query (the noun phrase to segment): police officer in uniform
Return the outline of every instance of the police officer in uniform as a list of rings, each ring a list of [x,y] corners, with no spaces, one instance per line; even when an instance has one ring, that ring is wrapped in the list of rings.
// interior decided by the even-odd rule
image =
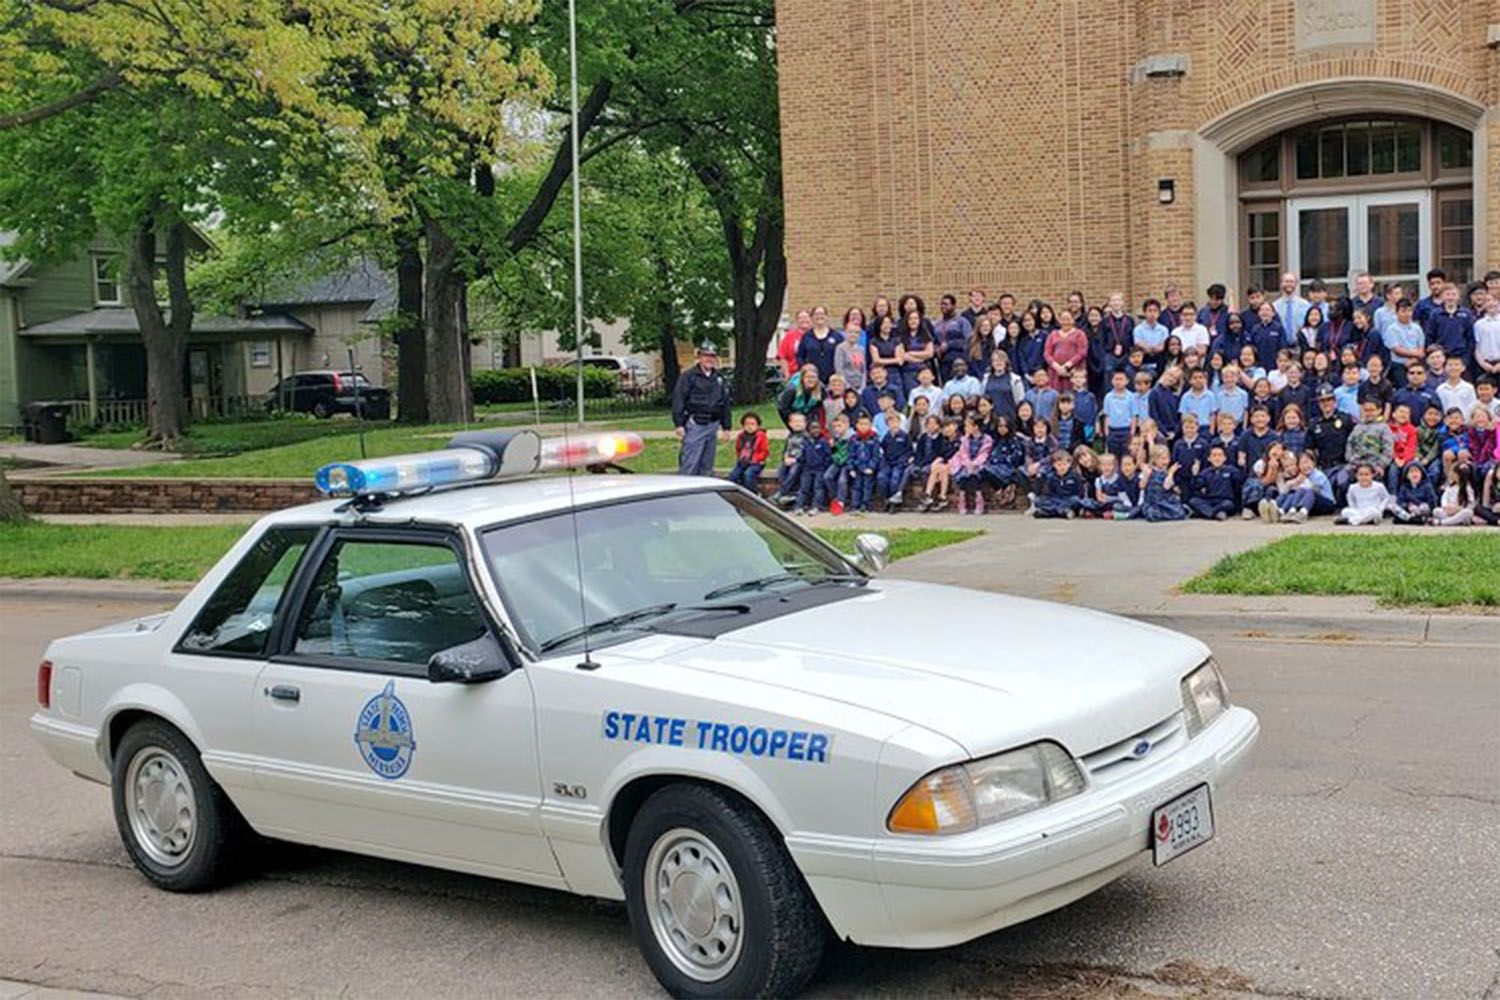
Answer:
[[[727,439],[731,425],[730,392],[717,368],[718,358],[714,344],[705,341],[697,348],[698,363],[680,376],[674,389],[672,411],[677,436],[682,441],[679,457],[679,475],[712,476],[717,443]]]

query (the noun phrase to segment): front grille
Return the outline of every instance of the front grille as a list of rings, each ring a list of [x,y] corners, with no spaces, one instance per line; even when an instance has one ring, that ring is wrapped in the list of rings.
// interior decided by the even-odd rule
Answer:
[[[1146,729],[1085,756],[1082,761],[1092,780],[1099,784],[1107,784],[1127,777],[1136,769],[1159,760],[1181,748],[1188,741],[1182,713],[1179,711]],[[1136,750],[1143,741],[1150,746],[1144,755],[1138,756]]]

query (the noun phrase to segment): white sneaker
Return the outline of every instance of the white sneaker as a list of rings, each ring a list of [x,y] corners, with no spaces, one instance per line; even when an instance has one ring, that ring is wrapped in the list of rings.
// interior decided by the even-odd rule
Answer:
[[[1299,524],[1307,523],[1308,517],[1308,510],[1301,508],[1295,508],[1285,513],[1283,520]]]
[[[1279,523],[1282,518],[1282,513],[1275,501],[1267,501],[1266,519],[1272,524]]]
[[[1247,507],[1242,511],[1242,519],[1247,521],[1255,519],[1257,516],[1257,512]]]

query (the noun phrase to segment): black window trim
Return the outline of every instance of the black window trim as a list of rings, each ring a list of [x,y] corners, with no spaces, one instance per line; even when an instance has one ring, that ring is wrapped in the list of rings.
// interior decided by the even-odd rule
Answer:
[[[476,592],[470,565],[459,529],[433,525],[412,528],[366,525],[330,525],[309,547],[288,590],[293,600],[280,607],[267,648],[272,651],[266,660],[279,664],[423,679],[427,678],[427,665],[357,657],[343,657],[326,654],[298,654],[293,651],[295,624],[299,619],[315,578],[317,569],[335,545],[345,541],[444,545],[455,554],[465,585],[479,610],[488,634],[497,642],[513,667],[519,670],[524,661],[515,652],[481,594]]]
[[[200,606],[174,644],[171,651],[175,654],[230,659],[267,660],[277,645],[281,624],[289,598],[295,593],[311,553],[318,551],[321,542],[329,527],[326,522],[289,522],[273,523],[257,536],[255,545],[272,531],[287,529],[311,529],[314,535],[307,543],[278,599],[272,614],[272,622],[264,649],[255,653],[246,653],[229,650],[202,650],[186,648],[184,642],[209,603],[228,579],[228,573],[219,583]],[[233,573],[246,557],[242,556],[229,572]]]

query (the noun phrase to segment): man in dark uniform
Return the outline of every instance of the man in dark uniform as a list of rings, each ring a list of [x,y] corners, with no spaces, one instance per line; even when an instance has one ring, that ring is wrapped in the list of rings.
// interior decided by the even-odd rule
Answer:
[[[1317,396],[1318,414],[1312,424],[1308,434],[1308,445],[1318,454],[1318,465],[1328,476],[1335,492],[1336,501],[1342,505],[1349,482],[1345,453],[1347,441],[1355,424],[1348,414],[1336,408],[1336,399],[1332,388],[1325,385],[1318,390]]]
[[[681,374],[674,388],[672,414],[677,436],[681,441],[679,475],[712,476],[717,443],[727,439],[731,424],[730,391],[717,369],[718,359],[714,344],[705,341],[698,349],[698,364]]]

